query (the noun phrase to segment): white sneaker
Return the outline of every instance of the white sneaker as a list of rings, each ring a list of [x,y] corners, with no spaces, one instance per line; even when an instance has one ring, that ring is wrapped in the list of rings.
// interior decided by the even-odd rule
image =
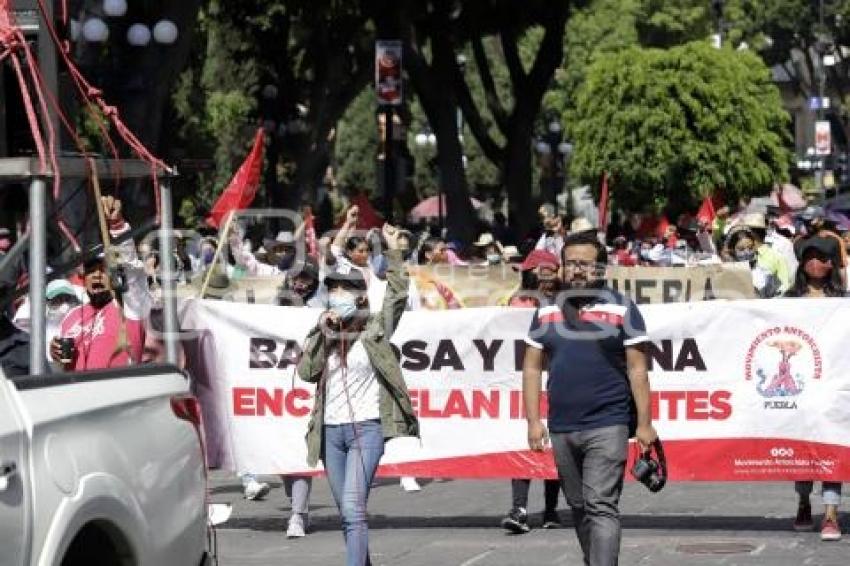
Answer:
[[[289,520],[287,532],[287,538],[303,538],[306,534],[306,529],[309,522],[305,517],[298,513],[294,513]]]
[[[421,487],[418,483],[415,477],[400,477],[400,484],[403,489],[408,492],[417,492],[421,490]]]
[[[246,499],[255,501],[263,499],[268,494],[270,490],[269,484],[252,480],[244,486],[244,496]]]

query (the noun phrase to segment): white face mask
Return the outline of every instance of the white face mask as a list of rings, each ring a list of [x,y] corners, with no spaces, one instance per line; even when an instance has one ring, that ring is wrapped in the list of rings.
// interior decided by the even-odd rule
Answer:
[[[62,320],[68,313],[71,309],[71,305],[68,303],[62,303],[55,308],[47,307],[46,316],[47,319],[52,322],[58,322]]]
[[[501,262],[501,256],[498,254],[489,254],[488,253],[487,258],[488,263],[493,264],[497,264]]]
[[[328,302],[328,308],[333,311],[343,320],[347,320],[353,317],[358,310],[355,299],[352,295],[346,293],[344,294],[334,294],[329,297]]]

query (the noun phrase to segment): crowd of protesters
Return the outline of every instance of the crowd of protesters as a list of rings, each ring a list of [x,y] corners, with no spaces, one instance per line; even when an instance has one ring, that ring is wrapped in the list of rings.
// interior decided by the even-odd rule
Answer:
[[[675,224],[640,215],[629,215],[603,233],[586,218],[559,215],[553,205],[540,206],[538,230],[522,240],[515,237],[501,213],[481,228],[470,246],[448,238],[434,225],[361,230],[358,206],[348,207],[337,230],[317,238],[306,222],[276,230],[273,238],[267,225],[235,221],[218,235],[192,238],[177,236],[173,253],[177,285],[204,299],[233,300],[234,282],[246,277],[272,279],[277,289],[273,303],[285,306],[306,306],[344,314],[346,305],[336,304],[353,279],[367,309],[380,314],[388,294],[403,300],[405,310],[423,308],[415,282],[406,278],[387,284],[397,261],[412,265],[494,266],[510,264],[519,275],[520,283],[507,304],[513,307],[539,307],[550,304],[562,283],[564,244],[579,234],[598,242],[609,265],[675,268],[732,263],[743,264],[751,271],[754,296],[762,298],[844,296],[849,286],[847,253],[850,248],[850,220],[815,206],[794,213],[722,208],[710,217],[682,215]],[[82,371],[164,360],[160,333],[163,296],[159,252],[152,243],[127,241],[89,259],[65,277],[52,279],[47,287],[47,357],[53,362],[52,371]],[[6,374],[27,373],[27,357],[20,353],[28,347],[29,307],[27,299],[4,311],[0,325],[0,355]],[[287,533],[291,537],[303,537],[309,529],[310,477],[284,476],[284,484],[293,508]],[[355,480],[337,474],[333,491],[351,539],[352,552],[363,553],[365,516],[352,510],[348,491]],[[512,483],[512,506],[501,526],[515,533],[528,532],[528,479],[516,478]],[[822,492],[827,514],[820,530],[824,541],[840,538],[837,515],[841,484],[826,483]],[[107,196],[102,203],[111,238],[119,239],[130,230],[118,200]],[[799,506],[794,528],[812,529],[811,482],[798,482]],[[559,483],[547,481],[543,528],[559,527],[560,521],[556,509]],[[271,488],[249,471],[240,471],[246,499],[261,499]],[[0,257],[10,249],[10,233],[0,232]],[[420,489],[414,478],[402,478],[402,485],[410,491]],[[364,384],[374,373],[362,355]],[[345,450],[340,448],[338,460],[344,466]],[[347,423],[342,406],[335,415]],[[4,282],[6,292],[14,283]],[[404,293],[394,288],[403,283]],[[339,446],[347,445],[343,434]]]

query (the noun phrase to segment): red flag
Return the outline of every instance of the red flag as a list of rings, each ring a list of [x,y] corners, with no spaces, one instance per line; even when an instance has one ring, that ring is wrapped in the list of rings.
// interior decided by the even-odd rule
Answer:
[[[318,243],[316,233],[314,216],[310,207],[305,207],[304,214],[304,218],[305,228],[304,232],[308,255],[318,259],[319,254],[318,247]]]
[[[362,230],[368,230],[372,228],[380,228],[384,225],[384,220],[376,211],[369,201],[367,196],[361,192],[352,198],[350,202],[352,206],[356,205],[359,209],[359,213],[357,229]]]
[[[710,225],[714,220],[716,216],[716,211],[712,197],[705,197],[696,215],[699,222],[703,222]]]
[[[253,201],[259,186],[262,170],[264,146],[264,128],[258,128],[252,149],[226,188],[215,203],[206,222],[217,229],[230,212],[247,208]]]
[[[603,172],[600,198],[599,203],[598,229],[601,233],[607,231],[608,202],[609,198],[608,179],[607,172]]]

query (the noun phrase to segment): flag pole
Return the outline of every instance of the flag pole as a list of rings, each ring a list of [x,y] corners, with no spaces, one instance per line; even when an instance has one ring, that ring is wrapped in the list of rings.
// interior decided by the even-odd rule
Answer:
[[[216,250],[209,268],[204,276],[204,280],[200,289],[199,298],[203,299],[210,281],[213,271],[219,260],[225,242],[229,236],[230,228],[236,212],[235,210],[231,210],[228,214],[227,220],[221,233]]]

